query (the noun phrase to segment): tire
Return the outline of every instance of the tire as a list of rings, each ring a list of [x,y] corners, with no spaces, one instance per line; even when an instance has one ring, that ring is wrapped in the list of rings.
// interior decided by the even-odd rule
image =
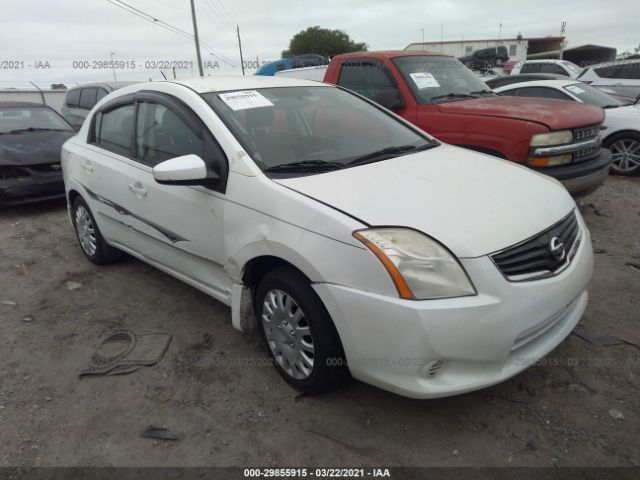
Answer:
[[[612,157],[611,172],[618,175],[626,175],[631,176],[640,174],[640,133],[636,132],[621,132],[606,139],[603,146],[612,151]]]
[[[94,217],[87,204],[82,198],[78,196],[73,203],[72,212],[72,220],[77,239],[85,256],[93,263],[97,265],[102,265],[112,263],[118,260],[122,257],[122,252],[107,244],[98,227]]]
[[[267,348],[278,371],[287,382],[304,393],[320,393],[335,387],[348,376],[342,345],[334,325],[323,303],[311,287],[309,282],[301,273],[290,267],[279,267],[267,273],[258,286],[255,299],[255,309],[259,327],[262,332]]]

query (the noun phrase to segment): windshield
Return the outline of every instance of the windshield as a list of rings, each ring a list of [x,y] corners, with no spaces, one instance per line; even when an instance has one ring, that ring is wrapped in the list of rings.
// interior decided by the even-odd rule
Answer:
[[[423,55],[417,56],[395,57],[393,61],[411,89],[417,102],[423,104],[458,100],[486,95],[490,96],[494,95],[486,84],[455,58],[443,56],[430,56]]]
[[[568,69],[572,74],[574,77],[578,77],[581,74],[583,69],[571,62],[567,61],[563,61],[562,63],[564,67]]]
[[[577,84],[568,85],[563,87],[564,89],[580,99],[582,102],[604,108],[613,108],[627,105],[625,103],[598,89],[589,85],[581,83],[575,83]]]
[[[291,170],[302,164],[306,170],[345,167],[384,149],[382,159],[389,158],[389,146],[402,153],[437,143],[394,118],[389,114],[354,95],[339,88],[318,86],[314,87],[290,87],[268,88],[246,91],[208,93],[203,96],[262,170],[276,171],[279,166],[290,165]]]
[[[61,117],[55,112],[47,108],[0,108],[0,133],[18,133],[23,131],[36,130],[55,130],[74,131],[70,125]]]

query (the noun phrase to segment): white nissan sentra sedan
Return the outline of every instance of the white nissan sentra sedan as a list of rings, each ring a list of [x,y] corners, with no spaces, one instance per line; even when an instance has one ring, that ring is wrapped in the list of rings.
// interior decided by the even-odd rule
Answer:
[[[457,394],[495,384],[515,375],[554,349],[572,330],[585,310],[593,264],[590,235],[572,198],[557,181],[506,161],[444,144],[372,102],[340,88],[306,80],[253,76],[221,77],[137,84],[110,93],[93,108],[77,135],[64,144],[62,164],[70,217],[85,256],[97,265],[112,262],[124,251],[174,276],[230,306],[232,326],[245,331],[260,329],[278,372],[292,385],[305,392],[324,391],[349,374],[367,383],[414,398],[431,398]]]

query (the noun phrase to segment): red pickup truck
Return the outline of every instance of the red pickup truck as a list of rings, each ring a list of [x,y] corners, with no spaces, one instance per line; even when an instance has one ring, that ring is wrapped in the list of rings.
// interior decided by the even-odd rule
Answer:
[[[332,58],[324,77],[324,82],[338,85],[364,96],[384,106],[444,142],[482,152],[523,164],[537,171],[551,176],[562,182],[574,196],[587,194],[599,186],[608,174],[611,158],[609,150],[601,149],[599,130],[605,114],[600,108],[569,101],[500,96],[492,92],[484,82],[453,57],[437,53],[409,51],[386,51],[342,54]]]

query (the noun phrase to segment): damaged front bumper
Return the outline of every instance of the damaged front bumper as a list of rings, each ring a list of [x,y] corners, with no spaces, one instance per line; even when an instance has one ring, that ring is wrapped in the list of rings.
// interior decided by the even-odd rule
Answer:
[[[62,172],[58,170],[49,172],[35,172],[30,175],[6,178],[0,177],[0,206],[11,206],[43,201],[60,198],[64,198],[65,194]]]

